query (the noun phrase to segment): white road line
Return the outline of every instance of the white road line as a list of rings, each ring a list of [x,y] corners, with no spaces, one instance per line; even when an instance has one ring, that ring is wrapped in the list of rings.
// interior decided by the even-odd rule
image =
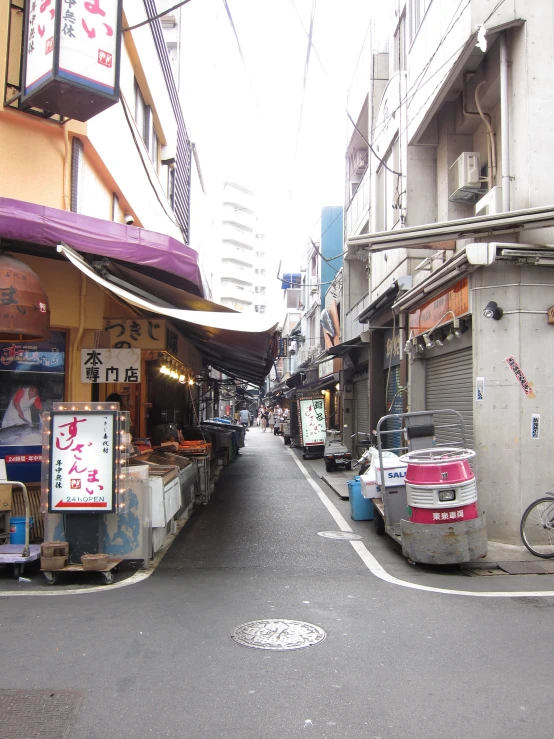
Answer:
[[[390,584],[412,589],[448,595],[457,595],[474,597],[505,598],[530,597],[554,597],[554,591],[520,591],[516,592],[502,591],[497,592],[493,591],[478,592],[441,588],[423,585],[399,579],[389,574],[369,551],[362,541],[348,541],[365,565],[373,575]],[[290,453],[304,476],[339,527],[341,531],[352,532],[352,528],[340,512],[325,494],[320,486],[313,480],[305,466],[290,449]]]

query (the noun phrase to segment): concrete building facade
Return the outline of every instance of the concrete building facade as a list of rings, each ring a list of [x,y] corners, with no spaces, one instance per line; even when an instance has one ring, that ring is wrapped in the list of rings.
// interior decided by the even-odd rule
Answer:
[[[547,121],[554,102],[554,85],[548,61],[554,56],[551,28],[543,19],[552,17],[552,0],[494,2],[471,0],[462,5],[452,0],[395,1],[389,25],[374,29],[352,97],[355,126],[347,153],[349,189],[346,212],[345,311],[352,319],[351,338],[359,337],[357,352],[366,351],[370,427],[390,409],[391,371],[397,365],[395,410],[436,410],[447,407],[457,409],[464,417],[468,445],[477,451],[475,466],[481,506],[486,512],[489,538],[518,544],[521,513],[532,500],[551,488],[549,450],[553,440],[552,373],[546,360],[552,326],[548,310],[554,303],[552,236],[554,185],[549,174],[550,147]],[[361,348],[364,328],[368,329],[369,350]]]

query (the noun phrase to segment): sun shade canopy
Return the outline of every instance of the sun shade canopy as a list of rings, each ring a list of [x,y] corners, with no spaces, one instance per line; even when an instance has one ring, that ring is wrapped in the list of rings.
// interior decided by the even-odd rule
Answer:
[[[201,296],[204,294],[197,252],[175,238],[148,230],[27,202],[0,197],[0,238],[14,241],[54,247],[62,241],[80,252],[101,256],[139,265],[143,268],[160,270],[172,276],[171,280],[188,291]]]
[[[103,263],[101,275],[72,249],[60,243],[57,248],[74,266],[92,280],[128,303],[147,312],[165,316],[173,321],[213,367],[229,375],[260,385],[272,367],[277,345],[277,324],[262,314],[242,314],[203,299],[139,273],[129,267],[118,265],[111,272],[111,265]]]

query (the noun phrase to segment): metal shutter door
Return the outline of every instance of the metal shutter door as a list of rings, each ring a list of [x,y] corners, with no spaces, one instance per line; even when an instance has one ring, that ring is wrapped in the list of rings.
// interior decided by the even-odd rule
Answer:
[[[438,410],[448,408],[453,409],[461,413],[465,424],[466,444],[469,448],[473,448],[473,382],[472,349],[468,348],[426,360],[426,410]],[[437,443],[447,445],[461,442],[454,429],[437,429]],[[436,423],[450,422],[451,419],[436,417]]]
[[[400,364],[389,371],[385,371],[386,402],[387,406],[386,415],[398,413],[403,413],[404,393],[398,393],[400,386]],[[400,450],[401,442],[401,436],[399,432],[398,434],[384,434],[382,437],[382,443],[384,448],[390,449],[399,454],[404,453]],[[383,424],[382,430],[390,430],[399,429],[403,426],[401,419],[395,420],[392,419]]]
[[[368,378],[368,374],[367,373],[354,383],[354,388],[356,408],[356,431],[361,434],[367,434],[370,432],[369,425],[369,401]],[[358,435],[357,440],[361,439]]]

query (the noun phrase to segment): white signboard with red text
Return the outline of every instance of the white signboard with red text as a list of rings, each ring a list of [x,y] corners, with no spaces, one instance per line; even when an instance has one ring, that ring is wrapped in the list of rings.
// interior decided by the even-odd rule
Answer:
[[[326,438],[326,423],[324,402],[324,398],[313,398],[299,400],[299,420],[302,433],[302,446],[309,446],[325,444]]]
[[[76,512],[80,513],[87,512],[102,513],[115,511],[119,454],[117,452],[117,412],[107,411],[52,411],[50,425],[49,494],[49,511],[64,513]]]
[[[113,94],[116,84],[115,78],[116,68],[115,64],[118,20],[118,0],[62,0],[59,64],[59,76],[107,94]]]
[[[41,108],[50,114],[85,121],[119,101],[119,88],[122,0],[26,0],[24,39],[22,105],[24,109],[31,107]]]
[[[53,72],[54,56],[53,52],[54,47],[56,7],[58,0],[31,0],[27,31],[27,54],[25,84],[25,90],[28,94],[36,87],[44,82]]]

